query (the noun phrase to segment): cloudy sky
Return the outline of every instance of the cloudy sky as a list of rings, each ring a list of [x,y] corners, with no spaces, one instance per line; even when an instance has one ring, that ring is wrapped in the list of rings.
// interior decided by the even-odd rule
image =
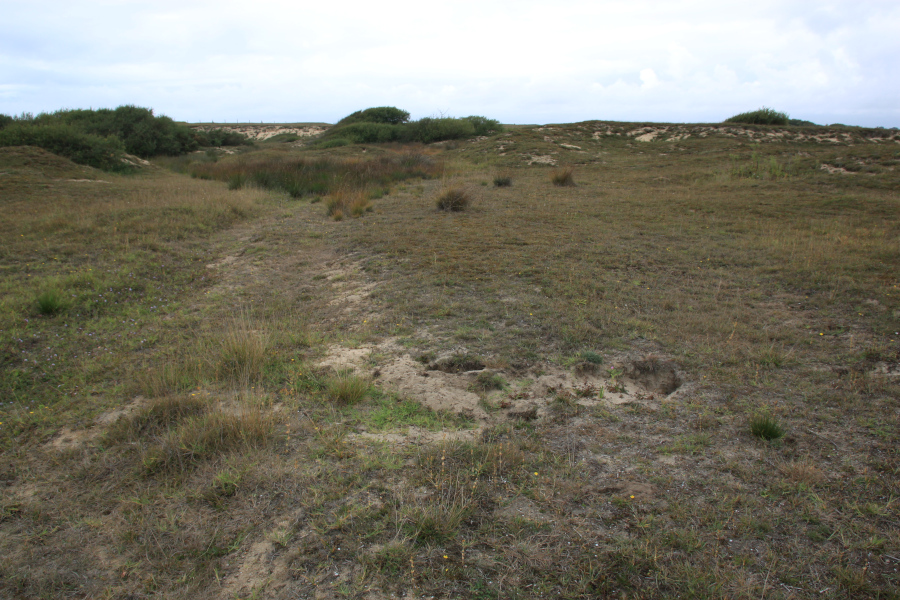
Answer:
[[[614,2],[602,0],[455,0],[451,1],[263,0],[98,1],[0,0],[0,114],[137,104],[185,122],[333,122],[361,107],[392,105],[410,111],[413,117],[483,115],[509,123],[573,122],[590,119],[677,122],[717,122],[736,113],[767,106],[816,123],[900,127],[900,4],[897,0],[781,1],[675,0]]]

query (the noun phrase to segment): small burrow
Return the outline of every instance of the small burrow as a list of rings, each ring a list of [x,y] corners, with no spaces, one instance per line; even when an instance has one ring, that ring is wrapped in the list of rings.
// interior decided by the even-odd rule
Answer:
[[[442,371],[448,373],[460,373],[483,370],[485,366],[483,362],[475,356],[467,354],[458,354],[442,358],[430,364],[428,369]]]
[[[677,365],[673,362],[653,356],[649,356],[644,358],[627,362],[622,365],[624,370],[623,376],[646,390],[655,393],[668,396],[682,386],[683,380],[679,374]]]

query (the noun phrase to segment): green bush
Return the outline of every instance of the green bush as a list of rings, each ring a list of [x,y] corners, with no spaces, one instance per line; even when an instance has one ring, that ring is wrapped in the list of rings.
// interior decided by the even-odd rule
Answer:
[[[61,110],[54,113],[43,113],[34,118],[32,123],[36,125],[46,125],[65,124],[85,133],[104,137],[115,136],[121,140],[127,152],[145,158],[161,155],[176,156],[197,149],[197,144],[193,131],[185,125],[178,124],[168,117],[162,116],[154,116],[152,109],[125,105],[112,109],[84,110]]]
[[[439,118],[427,117],[409,124],[403,130],[403,141],[412,142],[431,143],[441,141],[460,139],[476,135],[475,127],[472,122],[464,119],[449,118],[445,117]]]
[[[397,125],[408,122],[410,116],[409,112],[393,107],[375,107],[354,112],[341,120],[335,125],[344,125],[361,122],[393,125]]]
[[[7,126],[12,124],[14,121],[13,117],[4,114],[0,114],[0,130]]]
[[[125,149],[121,141],[114,137],[102,137],[84,132],[71,125],[59,124],[33,124],[26,122],[17,122],[0,130],[0,147],[9,146],[36,146],[58,155],[66,157],[77,163],[112,171],[124,171],[132,168],[122,160]]]
[[[394,141],[398,140],[400,129],[396,126],[382,123],[364,122],[356,122],[345,125],[338,125],[328,132],[334,132],[330,134],[358,144],[369,143],[382,143]]]
[[[469,116],[464,119],[468,121],[474,126],[475,135],[482,136],[489,135],[492,133],[501,132],[503,128],[499,121],[481,116]]]
[[[492,134],[503,130],[498,121],[481,116],[471,116],[463,118],[437,117],[427,117],[414,122],[409,122],[409,113],[392,107],[378,107],[355,112],[341,120],[324,134],[323,139],[317,146],[324,148],[337,146],[336,140],[341,140],[345,143],[358,143],[412,142],[427,143],[459,139]]]
[[[723,122],[728,123],[772,125],[789,125],[789,116],[785,113],[776,111],[769,108],[764,107],[754,111],[741,113],[728,118]]]
[[[194,130],[193,135],[194,141],[200,146],[211,147],[252,145],[253,143],[247,136],[238,132],[223,129],[222,128],[209,130]],[[280,134],[283,135],[294,135],[294,139],[297,138],[296,134]]]

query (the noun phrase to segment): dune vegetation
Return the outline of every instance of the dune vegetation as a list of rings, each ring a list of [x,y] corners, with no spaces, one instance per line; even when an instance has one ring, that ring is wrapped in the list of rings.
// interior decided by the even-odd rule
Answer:
[[[898,598],[900,574],[900,131],[782,124],[670,124],[606,122],[504,127],[485,117],[410,122],[405,110],[381,107],[358,112],[316,137],[290,125],[265,140],[226,146],[228,125],[204,144],[194,127],[176,126],[180,149],[136,153],[119,131],[84,126],[72,114],[46,125],[5,119],[0,136],[46,126],[109,148],[113,162],[93,161],[29,137],[0,147],[0,495],[0,596],[12,598],[782,598]],[[121,169],[126,154],[150,158]]]

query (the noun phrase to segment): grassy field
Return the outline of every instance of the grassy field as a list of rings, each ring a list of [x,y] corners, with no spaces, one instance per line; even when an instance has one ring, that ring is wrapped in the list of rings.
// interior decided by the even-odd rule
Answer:
[[[511,128],[498,136],[428,145],[357,145],[321,150],[293,136],[228,153],[213,151],[155,162],[132,176],[85,168],[35,148],[0,148],[0,569],[0,598],[899,598],[900,573],[900,140],[895,131],[845,128],[588,123]],[[438,210],[447,195],[467,200],[462,210]],[[315,172],[312,188],[299,174]]]

